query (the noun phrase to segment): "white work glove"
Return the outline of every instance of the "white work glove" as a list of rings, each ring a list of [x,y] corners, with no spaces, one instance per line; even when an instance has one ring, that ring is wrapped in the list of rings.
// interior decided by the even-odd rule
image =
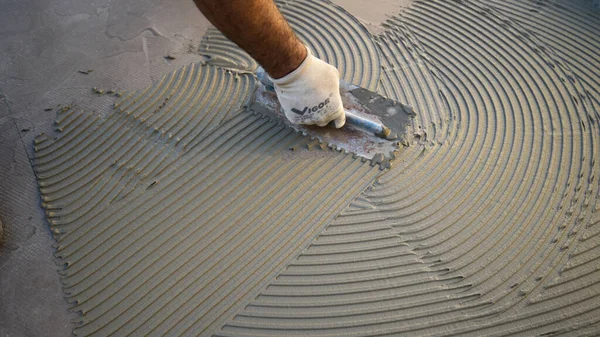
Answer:
[[[335,127],[340,128],[344,125],[346,120],[339,89],[339,71],[331,65],[313,56],[307,47],[307,57],[296,70],[281,78],[272,80],[275,91],[286,116],[293,124],[300,124],[324,126],[331,121],[335,121]]]

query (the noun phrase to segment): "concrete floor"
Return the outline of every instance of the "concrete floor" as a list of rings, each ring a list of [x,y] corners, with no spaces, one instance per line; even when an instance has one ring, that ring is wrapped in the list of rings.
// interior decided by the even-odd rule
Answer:
[[[68,312],[68,304],[63,296],[58,272],[62,267],[56,264],[52,255],[54,242],[42,210],[34,172],[32,168],[33,138],[43,132],[52,135],[56,108],[60,105],[73,105],[101,114],[109,111],[113,98],[93,94],[91,88],[96,87],[108,89],[131,90],[147,87],[157,77],[202,58],[195,53],[208,24],[191,0],[96,0],[80,1],[58,0],[2,0],[0,4],[0,117],[0,219],[4,228],[4,234],[0,241],[0,336],[71,336],[75,314]],[[168,60],[163,57],[169,54],[175,56],[176,60]],[[77,70],[94,70],[88,74],[82,74]]]

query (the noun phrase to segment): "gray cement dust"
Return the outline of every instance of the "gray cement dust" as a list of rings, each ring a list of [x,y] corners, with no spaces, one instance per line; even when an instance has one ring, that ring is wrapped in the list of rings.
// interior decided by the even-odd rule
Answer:
[[[62,134],[55,140],[40,136],[36,141],[36,162],[43,202],[58,242],[57,257],[67,266],[62,275],[67,296],[82,317],[76,335],[327,336],[384,335],[596,335],[600,329],[600,218],[598,149],[600,145],[600,63],[599,12],[586,11],[584,2],[456,1],[416,1],[382,24],[386,31],[373,37],[364,25],[340,7],[323,1],[281,1],[281,10],[315,54],[340,68],[343,79],[418,108],[411,127],[416,140],[383,172],[366,161],[325,148],[322,155],[290,154],[290,148],[303,148],[309,141],[275,120],[242,110],[256,82],[251,72],[257,66],[248,56],[213,30],[200,48],[206,59],[165,76],[149,88],[124,95],[117,103],[115,112],[103,120],[75,111],[66,111],[57,118]],[[303,20],[310,14],[322,19],[319,24]]]

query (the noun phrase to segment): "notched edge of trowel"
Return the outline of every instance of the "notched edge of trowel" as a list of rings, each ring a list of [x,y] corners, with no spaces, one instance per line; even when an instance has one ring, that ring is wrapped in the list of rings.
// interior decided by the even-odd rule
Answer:
[[[342,97],[346,109],[353,108],[345,95],[350,94],[354,100],[354,104],[358,103],[360,110],[364,111],[386,123],[390,124],[394,130],[398,132],[399,136],[396,140],[386,140],[387,144],[384,148],[388,147],[385,153],[377,152],[377,149],[373,150],[360,149],[356,144],[351,144],[351,140],[361,140],[369,141],[378,137],[369,134],[364,131],[353,128],[336,129],[330,128],[323,129],[313,126],[296,125],[289,122],[285,117],[276,98],[275,94],[266,90],[259,84],[255,89],[244,107],[246,111],[265,117],[274,122],[279,123],[312,140],[317,141],[332,150],[352,155],[355,158],[360,158],[362,162],[370,161],[372,166],[379,165],[381,170],[390,168],[392,161],[409,145],[405,137],[410,133],[409,129],[412,125],[411,119],[416,115],[411,107],[362,88],[354,86],[345,87]],[[326,137],[333,138],[336,142],[332,143],[328,141]],[[398,113],[406,115],[399,119]],[[359,133],[360,137],[351,137]],[[380,113],[373,113],[373,111],[380,111]],[[265,94],[271,96],[266,98]]]
[[[309,150],[317,148],[323,149],[327,148],[336,152],[351,155],[354,159],[358,159],[364,162],[369,161],[371,166],[378,165],[380,170],[385,170],[391,168],[392,162],[397,156],[399,152],[403,151],[404,147],[400,146],[396,147],[395,151],[386,157],[383,153],[377,153],[370,159],[337,147],[319,138],[311,133],[302,130],[291,125],[282,119],[277,113],[272,111],[267,107],[255,101],[253,96],[249,101],[248,104],[243,107],[245,112],[265,118],[276,125],[281,125],[290,130],[307,138],[312,141],[306,144]]]

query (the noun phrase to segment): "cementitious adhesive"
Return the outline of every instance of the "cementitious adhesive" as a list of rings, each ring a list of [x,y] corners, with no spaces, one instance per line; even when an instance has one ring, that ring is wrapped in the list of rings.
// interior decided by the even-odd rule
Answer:
[[[65,134],[54,142],[40,137],[36,142],[36,163],[44,205],[59,243],[56,256],[67,265],[62,281],[74,310],[82,312],[82,325],[74,330],[77,335],[210,334],[236,312],[304,246],[358,193],[372,181],[379,171],[368,164],[343,154],[306,159],[287,155],[290,148],[307,141],[279,123],[239,111],[245,97],[241,94],[254,79],[248,75],[235,75],[227,70],[207,65],[192,65],[162,79],[150,88],[126,96],[117,104],[118,110],[103,121],[75,111],[67,111],[58,116],[57,125]],[[221,93],[216,98],[213,90]]]
[[[231,43],[210,32],[202,47],[208,64],[185,67],[142,91],[124,95],[113,114],[103,121],[72,110],[59,115],[57,124],[63,133],[55,142],[40,136],[36,142],[36,163],[43,201],[59,244],[56,256],[67,265],[62,277],[68,297],[82,314],[82,325],[75,330],[77,335],[327,336],[440,335],[597,335],[600,330],[600,219],[598,150],[600,133],[600,38],[597,34],[600,14],[585,9],[586,2],[418,1],[385,23],[386,32],[372,37],[360,23],[338,6],[316,1],[281,1],[281,10],[315,54],[340,67],[343,79],[417,108],[412,142],[385,173],[356,158],[320,147],[297,155],[289,149],[305,148],[311,142],[281,124],[241,110],[254,85],[253,63]],[[321,21],[305,20],[313,12]]]

